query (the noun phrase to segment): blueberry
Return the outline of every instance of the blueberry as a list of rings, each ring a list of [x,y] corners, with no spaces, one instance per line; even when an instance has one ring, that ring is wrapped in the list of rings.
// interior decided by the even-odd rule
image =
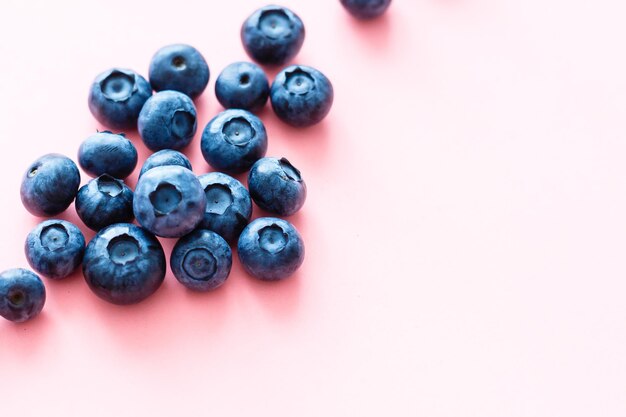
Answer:
[[[172,90],[178,91],[185,94],[193,99],[199,96],[204,90],[208,83],[210,75],[209,68],[205,60],[198,50],[191,46],[182,44],[176,44],[163,47],[154,55],[151,61],[149,71],[149,77],[152,87],[155,91]]]
[[[157,93],[147,100],[141,111],[138,121],[138,131],[143,141],[148,148],[154,151],[165,149],[182,149],[190,143],[197,129],[197,116],[196,109],[191,99],[182,93],[168,90]]]
[[[53,279],[61,279],[70,275],[81,263],[85,248],[85,239],[79,228],[70,222],[62,220],[53,219],[44,221],[35,227],[27,236],[25,244],[25,254],[28,262],[33,269],[43,275]]]
[[[277,75],[272,85],[270,95],[271,104],[277,116],[286,123],[298,127],[305,127],[313,125],[321,121],[329,112],[333,102],[333,87],[327,77],[319,71],[311,67],[299,65],[285,68]]]
[[[164,149],[149,156],[144,163],[139,174],[139,178],[149,170],[158,166],[166,166],[171,165],[182,166],[192,171],[192,166],[188,158],[180,152],[169,149]]]
[[[165,237],[180,237],[192,231],[202,220],[205,212],[206,202],[204,191],[195,175],[188,169],[178,166],[160,166],[152,169],[145,173],[138,182],[135,191],[133,206],[135,216],[138,222],[145,228],[158,236]]]
[[[249,56],[261,64],[282,65],[294,57],[301,49],[305,36],[305,30],[302,20],[290,10],[284,7],[269,5],[256,10],[243,24],[241,30],[241,38],[244,47]]]
[[[93,230],[97,231],[112,224],[119,223],[129,223],[134,219],[133,208],[133,191],[122,181],[114,178],[105,174],[90,181],[79,189],[76,199],[75,205],[77,213],[86,226]]]
[[[88,174],[93,177],[97,177],[103,174],[108,174],[116,178],[123,179],[130,175],[137,165],[138,155],[135,146],[122,134],[114,134],[107,131],[103,131],[95,134],[87,138],[81,145],[78,152],[78,161],[81,168]]]
[[[132,224],[124,223],[119,223],[107,227],[98,232],[87,246],[83,262],[83,273],[86,281],[91,290],[99,297],[109,302],[122,305],[138,303],[153,294],[159,287],[164,279],[166,271],[166,259],[161,245],[155,237],[145,230]]]
[[[203,220],[200,227],[213,231],[217,233],[230,243],[236,242],[241,232],[249,222],[252,212],[252,203],[247,189],[237,180],[225,174],[217,172],[212,172],[198,177],[201,185],[205,192],[207,203]]]
[[[217,170],[233,173],[240,173],[249,169],[256,161],[264,156],[267,149],[267,135],[265,127],[260,119],[248,111],[236,109],[229,109],[217,115],[208,123],[203,132],[201,142],[201,150],[205,160]]]
[[[299,210],[305,202],[307,191],[306,185],[301,176],[300,171],[293,166],[286,158],[275,158],[267,157],[261,159],[255,163],[249,173],[248,182],[251,197],[259,207],[271,213],[283,216],[290,216]]]
[[[46,298],[46,294],[45,287],[41,279],[34,273],[25,269],[17,268],[19,269],[10,269],[0,273],[0,315],[6,319],[15,322],[23,322],[33,318],[39,314],[43,308]]]
[[[209,230],[199,229],[179,239],[174,247],[171,256],[171,269],[178,281],[191,290],[200,291],[214,290],[225,282],[230,272],[232,264],[232,252],[227,242],[219,235]]]
[[[293,274],[300,266],[304,259],[304,245],[301,237],[293,225],[282,219],[266,217],[257,219],[250,223],[243,231],[238,242],[238,253],[240,261],[248,273],[262,280],[272,281],[286,278]]]
[[[266,75],[258,65],[247,62],[236,62],[228,66],[221,72],[216,81],[215,86],[215,90],[216,96],[221,105],[226,108],[235,108],[247,110],[253,112],[261,110],[266,103],[269,95],[269,83]]]
[[[40,217],[57,215],[67,209],[74,199],[80,184],[80,174],[78,168],[74,162],[65,156],[57,154],[47,154],[33,162],[26,171],[22,180],[20,192],[22,202],[26,209],[32,214]]]
[[[152,93],[150,85],[144,78],[135,72],[127,69],[113,68],[98,75],[92,85],[88,100],[90,111],[99,122],[108,127],[119,130],[134,129],[142,107]]]
[[[340,0],[342,4],[349,13],[360,19],[371,19],[380,16],[386,11],[392,0]]]

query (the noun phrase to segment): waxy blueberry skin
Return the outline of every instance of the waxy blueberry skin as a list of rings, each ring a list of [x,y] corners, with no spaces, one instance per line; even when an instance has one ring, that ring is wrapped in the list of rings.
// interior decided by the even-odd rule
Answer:
[[[20,268],[6,270],[0,273],[0,315],[6,319],[18,323],[23,322],[33,318],[39,314],[44,306],[46,298],[46,290],[43,282],[37,275],[30,271]]]
[[[271,87],[270,98],[272,107],[276,115],[287,124],[297,127],[307,127],[318,123],[325,118],[331,109],[334,97],[334,92],[332,84],[324,74],[311,67],[300,65],[295,65],[283,69],[276,77]]]
[[[106,174],[94,179],[93,179],[79,189],[76,199],[75,206],[77,214],[87,227],[96,231],[115,223],[130,223],[134,219],[133,208],[133,191],[122,181],[114,178]]]
[[[85,239],[79,228],[70,222],[63,220],[52,219],[44,221],[35,227],[27,236],[25,244],[25,254],[28,262],[35,271],[51,279],[62,279],[73,273],[82,261],[85,249]]]
[[[248,170],[256,161],[264,156],[267,150],[268,142],[266,130],[261,120],[256,116],[248,111],[237,109],[230,109],[218,114],[208,123],[203,132],[201,142],[201,149],[204,159],[217,170],[235,174]]]
[[[139,114],[146,100],[152,95],[152,89],[149,83],[141,76],[132,70],[119,68],[112,68],[98,75],[92,84],[88,99],[89,108],[94,117],[101,123],[110,128],[118,130],[127,130],[135,128]]]
[[[391,0],[340,0],[341,3],[348,12],[357,18],[365,20],[375,18],[384,14],[391,3]]]
[[[116,178],[123,179],[129,176],[133,171],[137,165],[138,155],[135,146],[122,134],[113,134],[112,132],[104,131],[95,134],[87,138],[81,145],[78,152],[78,161],[81,168],[89,175],[93,177],[97,177],[103,174],[107,174]]]
[[[83,274],[90,289],[99,297],[114,304],[123,305],[138,303],[153,294],[160,286],[164,279],[166,271],[166,259],[161,245],[154,235],[139,227],[132,224],[118,223],[107,227],[98,232],[87,246],[83,262]]]
[[[249,192],[239,181],[225,174],[217,172],[212,172],[198,177],[201,185],[204,190],[207,202],[204,217],[199,227],[216,232],[228,242],[232,244],[236,242],[241,232],[249,222],[252,212],[252,204]]]
[[[216,81],[215,86],[215,93],[218,100],[223,107],[228,108],[236,108],[256,112],[262,109],[268,100],[270,87],[267,77],[263,70],[258,65],[248,62],[236,62],[228,66],[221,72]]]
[[[270,5],[261,8],[252,13],[244,22],[241,29],[241,39],[245,50],[252,59],[264,65],[282,65],[297,55],[303,44],[305,37],[305,30],[302,20],[292,11],[284,7],[274,5]]]
[[[232,252],[227,242],[215,232],[203,229],[199,229],[179,239],[173,249],[170,264],[173,273],[179,282],[189,289],[197,291],[207,291],[216,289],[224,283],[228,277],[232,264]]]
[[[192,171],[192,166],[189,160],[185,155],[178,151],[169,149],[163,149],[165,150],[158,151],[148,157],[144,163],[139,174],[139,178],[149,170],[158,166],[167,166],[171,165],[182,166]]]
[[[23,175],[20,191],[21,200],[24,206],[31,214],[41,217],[54,216],[64,211],[71,204],[75,197],[80,183],[80,173],[75,163],[67,157],[59,154],[48,154],[41,157],[31,164]]]
[[[240,261],[247,272],[257,278],[268,281],[282,280],[292,275],[303,263],[305,251],[301,236],[292,224],[282,219],[266,217],[253,220],[243,231],[238,242],[238,253]]]
[[[149,73],[150,84],[155,91],[172,90],[181,92],[193,99],[197,98],[204,90],[208,83],[210,76],[209,68],[205,59],[197,49],[189,45],[183,44],[175,44],[166,46],[158,50],[153,57],[150,64]]]
[[[133,205],[134,215],[141,226],[160,237],[180,237],[190,232],[197,227],[204,217],[206,205],[206,199],[204,191],[197,178],[190,170],[179,166],[163,166],[150,169],[139,179],[135,191]]]
[[[251,197],[259,207],[273,214],[281,216],[289,216],[297,212],[303,205],[306,198],[307,190],[306,185],[298,169],[293,166],[286,158],[275,158],[267,157],[261,159],[254,164],[249,173],[248,182]]]
[[[182,149],[190,143],[197,129],[197,112],[192,100],[183,93],[168,90],[156,93],[146,101],[139,115],[138,122],[138,131],[146,146],[153,151],[165,149]]]

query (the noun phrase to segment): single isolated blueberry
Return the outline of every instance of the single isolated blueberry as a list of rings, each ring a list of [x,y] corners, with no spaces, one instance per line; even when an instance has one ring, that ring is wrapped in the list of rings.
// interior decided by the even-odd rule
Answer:
[[[250,195],[247,189],[237,180],[225,174],[217,172],[212,172],[198,177],[201,185],[204,190],[207,202],[203,220],[200,225],[201,228],[207,229],[217,233],[230,243],[235,243],[242,231],[249,222],[252,212],[252,205]]]
[[[251,197],[259,207],[271,213],[281,216],[290,216],[299,210],[305,202],[307,191],[306,185],[301,176],[300,171],[293,166],[286,158],[275,158],[267,157],[261,159],[254,164],[249,173],[248,182]]]
[[[140,225],[156,235],[163,237],[180,237],[192,231],[203,219],[206,206],[206,200],[203,188],[195,175],[188,169],[178,166],[162,166],[151,169],[139,179],[135,190],[133,206],[135,216]]]
[[[27,236],[25,244],[25,254],[28,262],[35,271],[51,279],[61,279],[70,275],[80,264],[83,258],[85,247],[85,239],[79,228],[70,222],[63,220],[51,219],[43,222],[36,226]]]
[[[179,239],[173,249],[170,264],[173,274],[181,284],[192,290],[199,291],[209,291],[217,288],[225,282],[230,272],[232,264],[232,252],[227,242],[219,235],[209,230],[199,229]]]
[[[258,9],[244,21],[241,30],[241,40],[246,51],[251,58],[264,65],[282,65],[297,55],[303,44],[305,36],[305,30],[302,20],[293,12],[287,8],[274,5],[270,5]]]
[[[149,71],[149,75],[150,83],[155,91],[172,90],[181,92],[194,99],[202,93],[208,84],[210,73],[209,68],[204,58],[197,49],[189,45],[181,44],[174,44],[162,48],[156,52],[151,61]]]
[[[253,112],[261,110],[266,104],[269,94],[269,83],[266,75],[262,69],[257,65],[249,62],[236,62],[228,66],[221,72],[216,81],[215,86],[215,90],[216,96],[221,105],[226,108],[235,108],[247,110]]]
[[[299,65],[285,68],[277,75],[271,87],[270,98],[272,107],[277,116],[287,124],[297,127],[305,127],[313,125],[321,121],[329,112],[333,102],[334,94],[332,84],[324,74],[311,67]]]
[[[381,15],[386,11],[392,0],[340,0],[345,9],[356,18],[363,19],[370,19],[375,18]]]
[[[87,246],[83,262],[83,273],[86,281],[91,290],[99,297],[111,303],[122,305],[138,303],[153,294],[159,287],[164,279],[166,271],[166,258],[161,245],[155,237],[144,229],[129,223],[120,223],[109,226],[97,233]]]
[[[78,161],[81,168],[89,175],[93,177],[97,177],[103,174],[108,174],[116,178],[123,179],[130,175],[136,167],[138,159],[137,150],[130,140],[127,139],[124,134],[114,134],[108,131],[103,131],[95,134],[87,138],[81,145],[78,152]]]
[[[268,143],[266,130],[262,122],[258,117],[247,111],[238,109],[228,109],[214,117],[207,125],[203,132],[201,142],[201,149],[204,159],[217,170],[233,173],[240,173],[248,170],[256,161],[264,156],[267,150]]]
[[[188,158],[180,152],[169,149],[164,149],[149,156],[144,163],[139,174],[139,178],[149,170],[159,166],[167,166],[171,165],[182,166],[192,171],[192,166]]]
[[[196,109],[191,99],[183,93],[167,90],[155,94],[147,100],[140,113],[138,121],[138,131],[143,141],[148,148],[154,151],[165,149],[182,149],[190,143],[197,129],[197,116]]]
[[[135,129],[141,109],[146,101],[152,94],[152,89],[148,81],[134,71],[128,69],[112,68],[98,75],[92,84],[88,100],[90,110],[96,119],[105,126],[118,130]]]
[[[80,184],[80,173],[75,163],[67,157],[59,154],[48,154],[41,157],[31,164],[23,176],[20,192],[22,202],[26,209],[32,214],[40,217],[57,215],[67,209],[74,199]]]
[[[85,225],[91,229],[97,231],[112,224],[119,223],[130,223],[134,219],[133,208],[133,191],[122,181],[114,178],[106,174],[94,179],[93,179],[79,189],[76,199],[75,206],[78,215]]]
[[[299,268],[304,259],[304,246],[301,236],[292,224],[282,219],[266,217],[254,220],[243,230],[238,242],[238,253],[240,261],[247,272],[259,279],[269,281],[281,280],[290,276]]]
[[[46,294],[45,287],[41,279],[34,273],[25,269],[18,268],[16,269],[10,269],[0,273],[0,315],[6,319],[11,321],[20,323],[33,318],[39,314],[43,308],[46,298]]]

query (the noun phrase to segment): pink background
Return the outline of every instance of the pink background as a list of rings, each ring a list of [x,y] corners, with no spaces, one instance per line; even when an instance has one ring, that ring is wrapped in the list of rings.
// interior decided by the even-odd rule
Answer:
[[[625,6],[610,0],[395,0],[386,18],[362,25],[349,17],[336,1],[281,0],[302,16],[308,33],[297,62],[322,69],[335,85],[336,100],[330,116],[317,127],[298,131],[279,122],[268,107],[262,114],[270,135],[269,155],[288,157],[302,171],[310,192],[303,210],[292,218],[307,242],[307,259],[295,277],[279,284],[264,284],[245,275],[237,260],[226,286],[211,294],[195,294],[183,289],[169,272],[162,288],[148,301],[126,309],[104,303],[89,292],[79,272],[63,282],[46,281],[49,299],[40,318],[22,325],[0,321],[0,411],[1,415],[107,416],[170,415],[339,416],[626,416],[626,111]],[[239,40],[239,26],[250,12],[265,3],[258,0],[216,1],[3,1],[0,10],[0,138],[4,150],[1,171],[0,269],[26,265],[22,247],[25,235],[37,222],[20,204],[18,192],[21,175],[31,161],[48,151],[75,156],[80,142],[98,128],[85,103],[93,76],[111,66],[131,67],[146,75],[151,56],[160,46],[176,42],[192,43],[205,55],[212,71],[210,86],[198,103],[200,129],[188,151],[197,174],[209,170],[198,151],[201,128],[221,109],[214,96],[213,83],[220,70],[232,61],[247,59]],[[148,154],[135,133],[130,132],[143,158]],[[77,221],[73,206],[61,217]],[[169,256],[173,241],[163,242]]]

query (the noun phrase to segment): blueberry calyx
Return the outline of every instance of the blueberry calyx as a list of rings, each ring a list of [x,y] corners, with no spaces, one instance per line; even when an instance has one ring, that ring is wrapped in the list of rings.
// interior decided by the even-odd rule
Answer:
[[[122,102],[128,100],[138,89],[135,74],[124,72],[118,69],[112,69],[99,83],[103,96],[112,101],[117,102]]]

